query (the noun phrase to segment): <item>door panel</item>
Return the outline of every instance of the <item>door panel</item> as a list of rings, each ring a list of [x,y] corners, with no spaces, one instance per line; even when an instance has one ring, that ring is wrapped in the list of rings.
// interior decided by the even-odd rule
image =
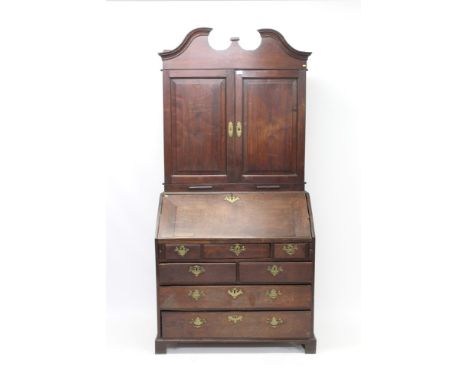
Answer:
[[[302,71],[290,71],[261,70],[257,71],[236,71],[236,121],[242,121],[242,135],[236,147],[237,163],[237,177],[241,182],[267,183],[296,183],[303,182],[303,175],[300,164],[303,159],[303,131],[304,127],[303,114],[303,103],[299,103],[303,89]]]
[[[170,153],[166,153],[166,165],[167,183],[184,183],[191,184],[227,182],[232,158],[232,149],[228,145],[226,128],[233,115],[233,73],[229,71],[201,71],[181,70],[179,71],[167,71],[166,87],[170,93],[169,102],[166,112],[172,129],[168,135]]]

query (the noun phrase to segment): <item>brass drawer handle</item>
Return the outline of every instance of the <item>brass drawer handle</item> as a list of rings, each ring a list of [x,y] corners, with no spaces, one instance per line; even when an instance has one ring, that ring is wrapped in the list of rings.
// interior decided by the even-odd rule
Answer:
[[[227,291],[227,293],[234,299],[235,299],[244,293],[243,292],[241,289],[235,288],[233,288]]]
[[[197,301],[202,297],[206,295],[205,294],[203,291],[196,289],[194,290],[189,290],[188,295],[190,297],[194,300]]]
[[[183,257],[191,250],[183,245],[179,246],[175,246],[177,247],[173,250],[180,256]]]
[[[243,317],[242,315],[235,315],[231,316],[232,315],[228,316],[228,321],[233,323],[236,324],[240,321],[242,321]]]
[[[236,133],[237,137],[241,137],[242,133],[242,125],[240,121],[238,121],[236,125]]]
[[[202,318],[201,318],[197,316],[196,318],[191,320],[190,322],[195,328],[199,328],[205,324],[207,322],[206,319]]]
[[[291,256],[295,253],[298,249],[297,245],[293,244],[284,244],[282,248],[284,252]]]
[[[233,245],[231,245],[230,250],[232,252],[237,256],[239,256],[241,253],[246,251],[246,249],[245,245],[237,244]]]
[[[228,126],[228,135],[230,138],[233,137],[233,129],[234,131],[233,122],[231,121],[229,121]]]
[[[205,272],[205,270],[202,266],[198,265],[193,265],[195,266],[189,266],[188,271],[197,277],[201,274]]]
[[[272,328],[275,328],[284,323],[284,321],[280,318],[278,318],[274,316],[270,319],[267,319],[267,323],[269,323]]]
[[[276,265],[268,266],[267,269],[272,275],[272,276],[276,276],[281,272],[283,272],[283,270],[281,266],[278,266],[275,264]]]
[[[241,197],[235,196],[232,194],[228,195],[223,199],[225,200],[232,204],[233,204],[237,201],[241,199],[239,198]]]
[[[269,289],[266,293],[266,296],[273,300],[277,299],[282,293],[281,294],[280,290],[274,288],[270,290]]]

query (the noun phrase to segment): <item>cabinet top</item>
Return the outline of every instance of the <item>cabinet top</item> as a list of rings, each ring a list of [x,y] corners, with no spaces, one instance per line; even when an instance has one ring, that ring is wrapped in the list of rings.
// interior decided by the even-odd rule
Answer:
[[[259,29],[261,40],[260,46],[254,50],[244,50],[238,43],[239,38],[231,38],[231,44],[226,50],[215,50],[209,45],[208,38],[212,28],[198,28],[191,31],[177,48],[159,53],[163,61],[163,69],[286,69],[307,69],[307,59],[311,53],[297,50],[292,47],[279,32],[272,29]]]
[[[234,193],[165,193],[161,199],[157,239],[164,240],[172,239],[185,240],[221,239],[225,240],[240,239],[272,240],[279,239],[286,239],[294,241],[310,241],[313,237],[313,228],[308,206],[307,196],[306,192],[238,192]]]

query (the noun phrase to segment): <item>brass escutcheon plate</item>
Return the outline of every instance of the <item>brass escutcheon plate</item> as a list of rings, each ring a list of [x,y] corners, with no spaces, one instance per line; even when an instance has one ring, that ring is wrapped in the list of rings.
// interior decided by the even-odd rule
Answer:
[[[195,266],[189,266],[188,271],[197,277],[201,274],[205,272],[205,270],[202,266],[198,265],[193,265]]]
[[[284,321],[280,318],[278,318],[274,316],[270,319],[267,319],[267,323],[269,323],[272,328],[275,328],[284,323]]]
[[[190,322],[195,328],[199,328],[205,324],[207,321],[205,320],[207,319],[201,318],[197,316],[197,317],[191,320]]]
[[[232,322],[232,323],[236,324],[241,321],[242,321],[243,317],[242,315],[232,315],[228,316],[228,321]]]

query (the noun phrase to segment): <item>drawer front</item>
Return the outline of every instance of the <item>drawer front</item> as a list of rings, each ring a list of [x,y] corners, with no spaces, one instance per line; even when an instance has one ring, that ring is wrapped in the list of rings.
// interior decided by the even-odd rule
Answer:
[[[169,310],[188,309],[192,310],[203,309],[233,310],[240,309],[254,309],[258,308],[271,309],[311,309],[312,303],[311,287],[307,285],[232,285],[230,286],[176,286],[160,287],[158,299],[161,310]]]
[[[246,262],[239,264],[239,278],[240,282],[246,282],[255,283],[259,282],[268,283],[280,283],[284,282],[297,283],[311,283],[313,273],[312,262]]]
[[[274,258],[284,258],[299,259],[307,257],[307,244],[303,243],[284,243],[280,244],[274,244]]]
[[[183,263],[178,264],[159,264],[159,284],[191,284],[224,283],[231,283],[236,281],[236,263],[202,263],[198,264],[194,263]]]
[[[265,311],[259,312],[231,311],[229,312],[161,312],[162,322],[162,338],[236,338],[257,339],[278,339],[309,338],[311,334],[311,311]]]
[[[228,244],[208,244],[204,245],[204,257],[210,259],[237,258],[241,259],[248,258],[264,258],[269,257],[270,248],[269,244],[251,244],[233,243]]]
[[[170,260],[189,260],[193,259],[198,260],[200,257],[200,245],[188,244],[181,243],[179,244],[173,244],[175,245],[169,244],[165,245],[165,259]]]

